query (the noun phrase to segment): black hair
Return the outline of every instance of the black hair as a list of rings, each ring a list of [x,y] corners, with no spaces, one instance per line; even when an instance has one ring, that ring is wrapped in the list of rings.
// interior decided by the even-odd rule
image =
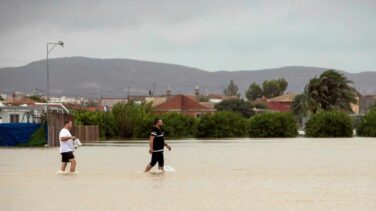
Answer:
[[[154,121],[154,125],[156,125],[159,121],[160,120],[162,119],[160,118],[156,118]]]
[[[64,126],[72,121],[68,120],[64,122]]]

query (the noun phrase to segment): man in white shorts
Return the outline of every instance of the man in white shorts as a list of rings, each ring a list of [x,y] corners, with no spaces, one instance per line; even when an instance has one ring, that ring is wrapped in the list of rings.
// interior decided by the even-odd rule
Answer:
[[[77,137],[72,136],[70,132],[70,131],[72,127],[72,121],[68,121],[64,122],[64,128],[60,131],[59,135],[60,147],[60,152],[62,156],[62,164],[60,170],[61,172],[65,172],[66,167],[68,162],[70,162],[71,163],[70,168],[70,172],[75,172],[76,165],[76,161],[73,152],[75,148],[73,141]]]

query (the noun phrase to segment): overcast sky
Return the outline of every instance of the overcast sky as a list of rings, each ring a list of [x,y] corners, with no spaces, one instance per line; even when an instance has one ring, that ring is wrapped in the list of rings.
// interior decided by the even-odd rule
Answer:
[[[179,64],[211,71],[220,70],[250,70],[295,65],[335,68],[352,72],[369,71],[376,71],[376,0],[252,0],[246,1],[230,0],[226,1],[178,0],[167,1],[163,0],[78,1],[0,0],[0,67],[23,65],[46,57],[46,43],[61,40],[65,42],[65,48],[55,48],[50,57],[63,57],[80,56],[102,58],[126,58]]]

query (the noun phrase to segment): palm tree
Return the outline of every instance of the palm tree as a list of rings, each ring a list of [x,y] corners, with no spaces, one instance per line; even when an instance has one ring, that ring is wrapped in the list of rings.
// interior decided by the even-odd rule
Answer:
[[[308,114],[308,99],[306,94],[304,93],[303,93],[294,97],[291,108],[292,113],[293,113],[298,120],[298,121],[302,126],[303,122],[303,118],[307,116]]]
[[[357,103],[356,96],[355,97],[356,91],[353,86],[353,82],[349,80],[342,74],[334,70],[327,70],[318,77],[311,79],[305,88],[305,92],[307,96],[308,100],[308,106],[312,113],[315,113],[320,110],[324,110],[339,109],[352,112],[350,103]]]

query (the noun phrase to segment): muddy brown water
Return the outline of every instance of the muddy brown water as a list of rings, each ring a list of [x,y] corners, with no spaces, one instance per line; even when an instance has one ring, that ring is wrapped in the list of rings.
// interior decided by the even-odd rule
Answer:
[[[144,210],[374,210],[376,206],[376,138],[321,139],[296,138],[292,139],[239,139],[216,141],[212,140],[198,141],[183,140],[171,141],[172,152],[165,152],[165,164],[175,168],[176,172],[157,173],[155,168],[151,174],[142,172],[150,157],[146,143],[136,144],[115,144],[80,147],[76,152],[79,173],[75,175],[66,175],[56,174],[60,164],[60,156],[57,148],[0,148],[0,210]]]

